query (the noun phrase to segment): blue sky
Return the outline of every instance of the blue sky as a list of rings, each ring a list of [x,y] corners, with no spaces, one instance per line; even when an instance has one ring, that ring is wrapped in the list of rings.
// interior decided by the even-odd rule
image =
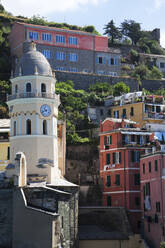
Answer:
[[[140,23],[141,23],[142,29],[147,30],[151,30],[155,28],[161,28],[161,43],[164,48],[165,46],[165,0],[45,0],[13,0],[1,0],[2,5],[3,4],[7,11],[11,12],[14,15],[23,15],[29,17],[39,14],[41,16],[45,17],[47,20],[57,22],[64,22],[81,26],[88,25],[94,25],[99,32],[103,34],[104,30],[103,29],[104,25],[108,23],[112,18],[118,27],[124,19],[132,19]]]

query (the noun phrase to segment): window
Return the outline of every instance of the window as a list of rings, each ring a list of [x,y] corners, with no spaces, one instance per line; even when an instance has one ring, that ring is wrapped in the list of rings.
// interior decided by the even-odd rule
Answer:
[[[134,109],[135,108],[131,107],[130,115],[133,116],[134,114]]]
[[[157,159],[156,161],[155,159],[155,171],[158,171]]]
[[[76,62],[78,59],[78,55],[75,53],[69,53],[69,61]]]
[[[41,92],[44,93],[46,92],[46,84],[42,83],[41,86]]]
[[[51,57],[51,51],[49,50],[43,50],[42,52],[44,56],[48,59],[52,58]]]
[[[97,64],[105,64],[105,58],[101,56],[98,56],[96,59]]]
[[[135,135],[131,135],[131,142],[135,142]]]
[[[116,160],[116,154],[117,153],[113,152],[113,162],[112,160],[113,164],[115,164]]]
[[[118,174],[116,174],[116,178],[115,183],[117,186],[120,186],[120,175]]]
[[[43,135],[47,135],[48,134],[47,131],[47,120],[43,120]]]
[[[14,121],[13,128],[13,136],[16,136],[17,132],[16,128],[17,124],[16,126],[16,121]]]
[[[148,183],[150,182],[146,183],[146,191],[145,191],[147,196],[150,196],[150,183]]]
[[[104,74],[104,71],[99,70],[99,71],[96,72],[101,75]]]
[[[123,109],[123,111],[122,118],[126,118],[126,109]]]
[[[111,135],[109,136],[104,136],[108,139],[106,139],[106,144],[108,145],[112,144],[112,136]]]
[[[112,117],[112,110],[110,109],[109,108],[108,113],[109,117]]]
[[[140,152],[138,151],[131,151],[131,162],[139,162],[140,160]]]
[[[47,33],[42,33],[42,40],[45,41],[51,41],[52,39],[52,35]]]
[[[56,70],[61,71],[65,71],[65,68],[63,67],[57,67]]]
[[[100,116],[104,116],[102,115],[104,114],[103,109],[100,109]]]
[[[140,204],[140,198],[139,197],[135,197],[135,202],[136,206],[139,206]]]
[[[111,206],[111,196],[107,196],[107,206]]]
[[[26,86],[26,92],[29,93],[31,92],[31,83],[27,83]]]
[[[120,152],[116,152],[116,164],[119,164],[120,162],[119,163],[120,159]]]
[[[114,111],[114,118],[119,118],[119,111]]]
[[[38,40],[38,32],[29,32],[29,38],[33,40]]]
[[[68,40],[70,45],[77,45],[78,43],[78,38],[76,37],[69,37],[69,39]]]
[[[109,72],[109,75],[112,76],[117,76],[117,72]]]
[[[134,177],[134,185],[140,185],[140,174],[135,174]]]
[[[150,174],[151,172],[151,163],[150,161],[148,165],[149,169]]]
[[[106,186],[109,187],[111,186],[111,176],[108,175],[107,178],[106,182]]]
[[[29,135],[31,134],[31,120],[29,119],[27,120],[26,121],[26,134]]]
[[[15,94],[19,93],[18,92],[18,85],[15,85]]]
[[[65,60],[66,58],[66,54],[63,52],[56,52],[56,59],[59,60]]]
[[[70,67],[69,70],[71,72],[78,72],[78,69],[74,67]]]
[[[143,186],[143,198],[145,201],[146,193],[146,188],[147,187]]]
[[[143,163],[143,174],[145,174],[145,163]]]
[[[160,106],[156,106],[156,113],[160,113],[161,111],[161,110]]]
[[[119,152],[119,163],[121,163],[121,152]]]
[[[106,165],[109,165],[110,163],[110,154],[108,154],[110,153],[106,154]]]
[[[65,36],[61,35],[56,35],[56,43],[65,43]]]
[[[7,154],[7,160],[10,160],[10,147],[8,147]]]
[[[156,202],[156,212],[160,212],[160,202]]]
[[[118,62],[117,57],[111,57],[110,59],[109,57],[108,64],[111,65],[118,65]]]
[[[109,62],[110,65],[114,65],[114,58],[111,58]]]
[[[165,68],[165,63],[161,62],[160,63],[160,68]]]
[[[158,215],[156,213],[154,219],[155,219],[155,223],[158,223],[159,222]]]

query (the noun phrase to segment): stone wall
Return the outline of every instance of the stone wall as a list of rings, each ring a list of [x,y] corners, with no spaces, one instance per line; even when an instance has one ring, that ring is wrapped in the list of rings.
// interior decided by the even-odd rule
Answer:
[[[56,71],[55,73],[57,81],[64,81],[71,80],[74,82],[76,90],[77,89],[82,89],[87,91],[89,87],[90,84],[94,84],[97,82],[102,82],[102,83],[106,82],[112,85],[116,84],[118,82],[123,82],[130,87],[131,91],[137,91],[138,89],[138,84],[136,80],[132,78],[122,77],[114,77],[103,75],[94,74],[82,73],[76,73],[66,72]]]
[[[13,206],[12,197],[12,190],[8,189],[0,189],[0,247],[3,248],[11,248],[12,238],[12,204]]]
[[[122,81],[123,82],[130,87],[130,91],[138,91],[139,89],[137,80],[133,78],[127,77],[114,77],[103,75],[92,74],[84,73],[78,73],[66,72],[56,71],[55,73],[57,81],[64,81],[71,80],[74,82],[76,90],[77,89],[82,89],[87,91],[90,85],[95,83],[98,82],[104,83],[105,82],[110,83],[108,84],[113,85],[117,83]],[[161,87],[165,88],[165,80],[143,80],[142,83],[142,87],[140,88],[144,88],[150,91],[156,90],[160,88]]]

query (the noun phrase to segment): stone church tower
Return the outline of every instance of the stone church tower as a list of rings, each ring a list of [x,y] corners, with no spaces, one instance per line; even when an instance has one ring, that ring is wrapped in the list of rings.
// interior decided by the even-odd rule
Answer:
[[[0,235],[7,235],[6,241],[0,242],[0,246],[7,247],[20,248],[24,247],[29,248],[52,248],[56,247],[71,248],[77,248],[78,244],[78,187],[63,178],[58,167],[58,151],[57,128],[57,123],[59,100],[59,96],[55,94],[55,85],[56,81],[49,64],[45,57],[41,53],[37,51],[34,43],[24,43],[24,53],[16,67],[15,74],[11,77],[12,89],[12,93],[8,98],[8,103],[11,120],[10,139],[11,156],[10,163],[7,167],[6,172],[5,183],[10,186],[9,206],[4,209],[8,209],[9,219],[13,220],[10,224],[10,232],[5,229],[0,230]],[[0,188],[0,199],[4,197]],[[9,220],[5,217],[5,224]],[[12,184],[14,178],[14,186]]]
[[[16,164],[15,168],[12,172],[15,178],[15,184],[23,187],[26,183],[38,180],[44,181],[49,184],[54,184],[55,180],[60,176],[60,172],[58,168],[58,155],[57,132],[57,126],[58,108],[60,101],[59,96],[55,94],[55,85],[56,81],[49,64],[45,57],[40,52],[36,51],[36,45],[33,42],[29,43],[24,43],[24,53],[19,63],[17,64],[15,72],[11,79],[12,87],[12,94],[8,99],[8,103],[11,120],[10,144],[11,148],[11,164]]]

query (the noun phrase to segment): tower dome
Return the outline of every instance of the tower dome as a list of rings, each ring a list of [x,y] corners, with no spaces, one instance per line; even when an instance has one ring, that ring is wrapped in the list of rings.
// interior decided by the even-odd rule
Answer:
[[[28,42],[24,43],[24,51],[23,55],[20,60],[16,66],[14,77],[25,76],[36,75],[36,74],[44,76],[52,76],[52,71],[49,63],[43,54],[36,50],[36,44],[33,42]]]

